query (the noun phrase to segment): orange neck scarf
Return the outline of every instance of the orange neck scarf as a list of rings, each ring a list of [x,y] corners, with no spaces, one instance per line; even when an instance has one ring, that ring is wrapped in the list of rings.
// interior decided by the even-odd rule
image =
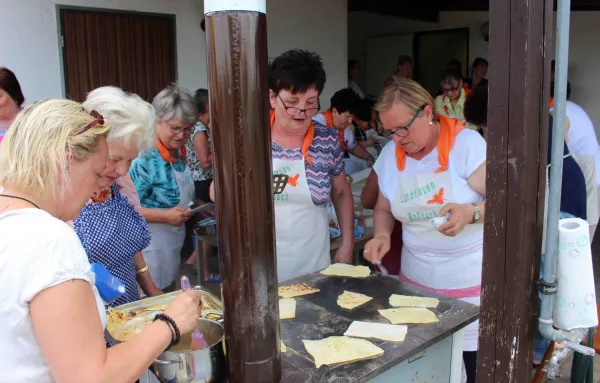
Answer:
[[[168,150],[160,140],[161,139],[157,139],[157,143],[156,146],[161,157],[167,162],[172,163],[177,162],[178,158],[172,158]],[[181,161],[185,163],[186,155],[187,154],[186,149],[184,144],[179,150],[181,155]]]
[[[336,129],[334,126],[333,122],[333,118],[331,108],[329,109],[323,113],[326,123],[327,126],[331,128]],[[344,130],[339,130],[338,133],[338,138],[341,146],[344,151],[346,147],[343,137],[344,135]]]
[[[364,132],[366,132],[369,127],[368,125],[363,128],[361,125],[361,121],[362,122],[359,118],[355,117],[354,116],[353,120],[356,125]]]
[[[313,140],[314,136],[314,125],[311,119],[311,122],[307,132],[304,138],[301,150],[302,155],[311,167],[312,165],[312,160],[308,152],[308,148],[309,148]],[[270,109],[270,124],[272,130],[275,122],[275,114],[274,109]]]
[[[435,170],[436,173],[447,171],[449,155],[454,143],[456,135],[466,127],[459,121],[459,120],[442,116],[438,116],[437,120],[439,123],[440,129],[437,144],[436,146],[438,150],[438,162],[440,167]],[[398,171],[402,171],[405,169],[406,161],[406,153],[402,146],[397,143],[395,152],[396,156],[396,163]]]
[[[550,98],[549,107],[550,109],[554,108],[554,98],[552,97]]]

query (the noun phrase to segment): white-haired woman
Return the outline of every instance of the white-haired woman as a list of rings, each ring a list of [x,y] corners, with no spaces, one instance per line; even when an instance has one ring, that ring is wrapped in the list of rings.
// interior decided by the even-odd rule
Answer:
[[[134,207],[136,203],[135,187],[129,200],[125,194],[129,191],[126,187],[129,180],[128,172],[132,162],[137,156],[140,150],[145,150],[154,144],[154,126],[155,116],[153,107],[135,94],[126,94],[120,88],[106,86],[96,89],[89,93],[83,105],[88,111],[97,110],[110,126],[107,138],[109,153],[107,165],[102,174],[99,182],[101,190],[92,195],[91,200],[81,212],[80,217],[74,221],[75,230],[83,245],[91,263],[100,263],[121,280],[126,286],[126,293],[111,303],[110,306],[119,306],[139,299],[137,283],[147,296],[159,295],[163,292],[153,283],[141,251],[149,245],[151,238],[146,221]]]
[[[177,327],[183,335],[196,327],[199,314],[199,294],[192,292],[181,294],[165,311],[166,316],[150,325],[132,340],[108,350],[104,344],[103,329],[106,319],[104,305],[94,285],[95,278],[83,247],[76,234],[65,222],[76,218],[93,192],[97,190],[107,163],[108,149],[105,137],[108,129],[99,113],[91,114],[77,102],[63,100],[48,100],[28,106],[18,115],[4,139],[0,153],[0,185],[4,186],[0,194],[0,303],[0,367],[3,381],[47,383],[56,382],[133,382],[174,340],[173,332]]]
[[[180,253],[186,234],[185,222],[192,216],[188,205],[195,199],[194,183],[190,169],[186,164],[186,151],[185,144],[199,115],[192,95],[173,84],[163,90],[154,98],[153,103],[157,118],[156,127],[157,139],[155,147],[134,160],[129,173],[136,187],[142,206],[142,214],[149,224],[152,239],[150,244],[143,252],[153,281],[160,289],[167,290],[173,288],[181,263]]]

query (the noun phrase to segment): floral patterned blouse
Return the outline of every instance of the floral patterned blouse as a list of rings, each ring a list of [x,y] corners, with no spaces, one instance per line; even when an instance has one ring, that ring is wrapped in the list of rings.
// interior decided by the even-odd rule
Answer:
[[[186,144],[187,154],[186,160],[188,165],[191,170],[194,182],[195,181],[209,180],[213,179],[213,171],[212,167],[207,169],[203,169],[200,165],[194,148],[194,136],[200,132],[205,132],[208,138],[208,142],[211,153],[212,151],[212,140],[210,130],[200,122],[196,122],[198,123],[195,125],[192,133]]]

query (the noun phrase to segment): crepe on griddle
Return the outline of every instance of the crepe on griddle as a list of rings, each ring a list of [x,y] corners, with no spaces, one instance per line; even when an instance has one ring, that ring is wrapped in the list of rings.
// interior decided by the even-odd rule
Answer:
[[[303,284],[298,284],[283,286],[278,287],[278,295],[283,298],[292,298],[312,294],[316,293],[320,291],[320,289],[313,288],[305,283],[301,283]]]

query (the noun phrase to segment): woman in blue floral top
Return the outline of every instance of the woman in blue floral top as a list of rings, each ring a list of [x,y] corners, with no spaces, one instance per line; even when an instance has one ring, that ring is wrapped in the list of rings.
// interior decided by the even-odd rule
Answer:
[[[156,129],[157,136],[156,147],[143,153],[134,160],[129,173],[139,195],[142,207],[142,214],[149,224],[152,240],[150,244],[143,252],[153,281],[161,289],[172,289],[180,267],[180,253],[186,234],[185,222],[192,216],[188,205],[194,200],[195,194],[192,173],[186,163],[187,152],[185,145],[197,120],[198,113],[192,96],[174,84],[160,92],[153,100],[157,118]]]

